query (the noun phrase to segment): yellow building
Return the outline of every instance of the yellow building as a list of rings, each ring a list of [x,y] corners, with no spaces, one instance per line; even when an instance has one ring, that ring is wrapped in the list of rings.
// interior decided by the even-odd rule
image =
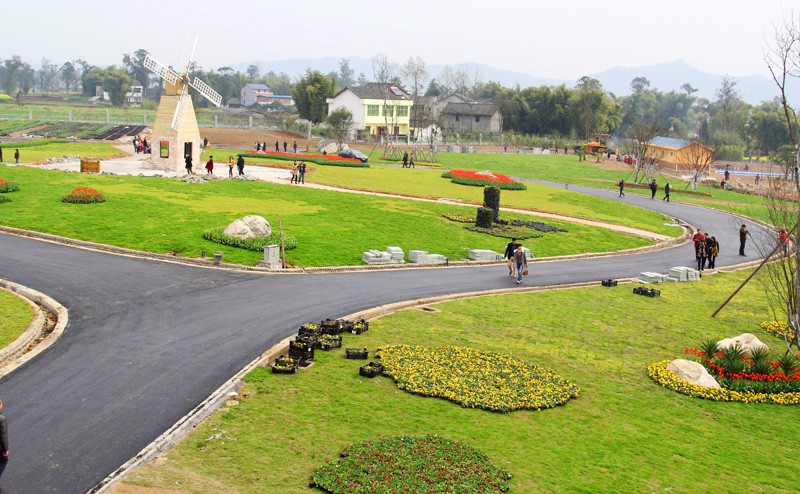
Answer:
[[[693,170],[702,168],[709,165],[713,159],[713,149],[696,142],[681,139],[661,137],[654,137],[650,142],[651,149],[653,152],[653,156],[658,156],[661,163],[665,165],[677,165],[677,168]]]
[[[345,88],[333,97],[327,99],[329,114],[336,109],[343,107],[349,110],[353,115],[354,123],[350,137],[368,136],[377,137],[385,135],[405,136],[409,134],[411,109],[413,101],[410,95],[399,86],[392,84],[369,83],[362,86],[353,86]]]

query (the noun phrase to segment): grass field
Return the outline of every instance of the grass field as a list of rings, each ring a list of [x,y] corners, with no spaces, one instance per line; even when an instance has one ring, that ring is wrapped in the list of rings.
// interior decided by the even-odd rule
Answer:
[[[14,341],[29,325],[34,315],[34,311],[26,302],[10,292],[4,290],[0,290],[0,348],[4,347]]]
[[[796,476],[791,465],[800,428],[796,408],[706,401],[674,393],[653,383],[646,375],[646,366],[657,361],[682,357],[684,348],[694,348],[702,338],[723,338],[750,331],[777,350],[781,343],[758,327],[769,314],[757,285],[748,285],[715,320],[708,316],[748,273],[704,277],[702,282],[666,285],[658,299],[632,296],[630,286],[589,288],[480,298],[436,305],[442,312],[405,311],[375,320],[363,336],[345,335],[344,347],[366,347],[372,351],[385,344],[409,344],[430,347],[450,345],[505,352],[525,361],[549,367],[582,389],[580,397],[552,410],[503,414],[464,408],[443,400],[416,396],[399,390],[389,378],[366,379],[358,376],[359,361],[345,360],[342,351],[318,352],[315,365],[294,375],[274,375],[261,370],[249,374],[240,404],[221,409],[170,452],[162,464],[144,466],[126,479],[133,484],[196,493],[229,492],[246,493],[279,492],[290,494],[320,492],[307,487],[312,470],[337,456],[346,445],[383,436],[403,434],[437,434],[475,446],[512,473],[511,492],[679,493],[736,492],[795,493]]]
[[[282,218],[284,231],[298,238],[299,248],[287,252],[287,260],[294,265],[305,266],[361,264],[361,253],[372,248],[383,249],[392,244],[405,250],[420,249],[457,258],[466,257],[463,247],[502,250],[507,240],[465,230],[462,225],[442,218],[443,213],[463,213],[470,210],[458,206],[368,196],[256,182],[219,181],[202,184],[188,184],[172,179],[71,174],[20,167],[1,167],[0,178],[18,183],[21,190],[10,195],[13,201],[0,207],[0,224],[157,253],[178,252],[184,256],[199,257],[203,249],[208,256],[217,251],[223,252],[225,261],[252,265],[264,257],[262,253],[227,247],[202,239],[204,229],[228,223],[247,214],[263,215],[275,229]],[[648,245],[647,240],[599,228],[546,219],[547,223],[567,229],[569,233],[547,234],[543,238],[527,240],[525,244],[539,257],[573,253],[610,251]],[[79,205],[62,203],[61,198],[77,187],[92,187],[108,199],[103,204]],[[641,219],[640,228],[660,230],[667,218],[632,207],[621,211]],[[605,208],[606,200],[592,199],[597,210]]]
[[[49,143],[39,146],[28,146],[20,148],[20,163],[27,163],[44,161],[48,158],[57,158],[66,155],[72,155],[84,157],[100,157],[123,156],[127,154],[116,148],[110,144],[94,143]],[[3,157],[5,163],[14,163],[14,143],[5,143],[3,146]]]

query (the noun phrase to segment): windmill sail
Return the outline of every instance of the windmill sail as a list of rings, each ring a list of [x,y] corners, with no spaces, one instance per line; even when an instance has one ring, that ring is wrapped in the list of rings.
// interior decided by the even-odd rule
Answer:
[[[215,106],[220,107],[222,100],[222,96],[201,80],[196,76],[190,83],[191,86],[207,99],[212,102]]]
[[[179,67],[184,68],[187,75],[190,70],[197,42],[197,37],[194,33],[189,32],[187,36]]]
[[[175,85],[178,78],[177,74],[165,65],[155,59],[149,54],[147,54],[143,62],[143,66],[163,79],[170,84]]]

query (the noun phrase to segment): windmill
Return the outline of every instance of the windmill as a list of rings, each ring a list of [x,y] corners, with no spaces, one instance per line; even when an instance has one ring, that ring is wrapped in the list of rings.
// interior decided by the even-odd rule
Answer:
[[[187,37],[179,67],[184,69],[184,72],[178,72],[156,60],[148,52],[143,63],[144,67],[162,78],[166,84],[165,94],[162,96],[157,113],[152,136],[153,151],[151,155],[150,163],[145,165],[150,168],[161,168],[176,171],[184,168],[184,159],[187,154],[193,158],[195,166],[199,164],[197,160],[200,152],[200,136],[191,97],[188,93],[188,87],[192,88],[216,106],[221,106],[222,96],[197,77],[191,79],[187,76],[193,63],[193,58],[198,36],[190,32]]]

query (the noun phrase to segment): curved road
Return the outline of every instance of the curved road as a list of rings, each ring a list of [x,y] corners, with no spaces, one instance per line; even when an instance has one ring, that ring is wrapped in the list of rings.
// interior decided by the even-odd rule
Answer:
[[[9,423],[10,463],[2,479],[3,493],[84,493],[150,443],[266,349],[295,332],[305,322],[344,315],[380,305],[414,298],[515,287],[504,266],[402,270],[313,275],[268,275],[201,268],[101,253],[0,233],[0,276],[50,295],[69,310],[70,324],[58,343],[0,381],[0,394]],[[526,286],[568,283],[634,276],[643,271],[667,272],[670,267],[694,265],[692,244],[651,253],[531,264]],[[638,205],[679,218],[715,235],[722,247],[717,267],[739,264],[744,258],[737,256],[739,221],[724,213],[629,194],[619,200],[616,192],[570,186],[570,190]],[[760,228],[747,222],[754,234]]]

